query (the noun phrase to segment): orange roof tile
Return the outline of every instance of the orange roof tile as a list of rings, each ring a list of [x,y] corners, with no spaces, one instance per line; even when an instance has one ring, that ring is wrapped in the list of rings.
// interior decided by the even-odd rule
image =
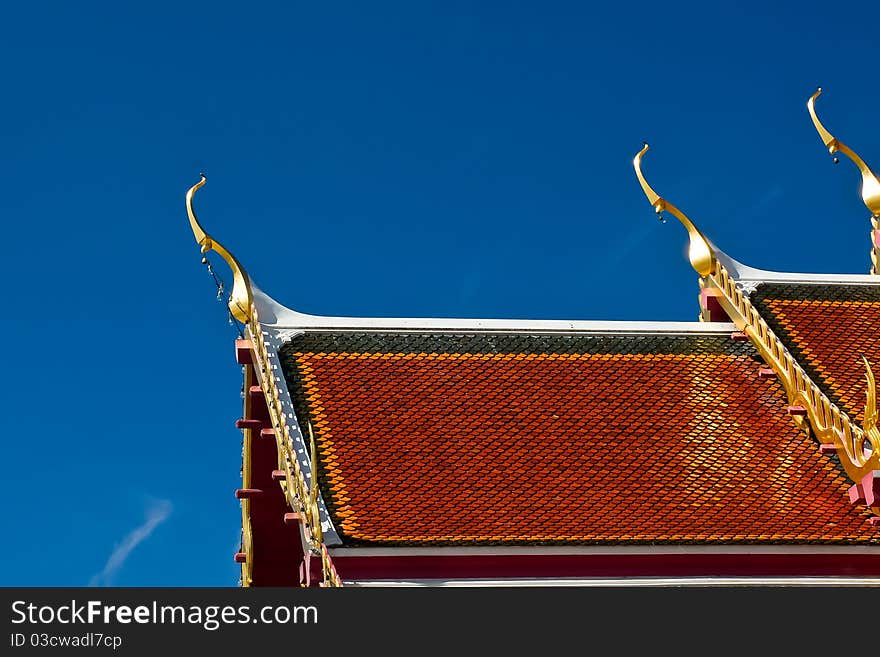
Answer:
[[[880,372],[880,285],[817,285],[772,283],[760,285],[751,297],[752,302],[793,355],[825,394],[859,424],[863,420],[866,388],[865,371],[860,356],[864,355],[876,370]]]
[[[301,334],[281,348],[281,358],[300,421],[311,420],[316,436],[322,494],[345,544],[463,545],[468,544],[835,543],[880,543],[880,531],[868,525],[868,512],[849,505],[846,494],[849,483],[833,457],[827,457],[785,414],[785,396],[778,382],[757,377],[760,362],[750,345],[721,336],[642,336],[442,335],[342,332]]]

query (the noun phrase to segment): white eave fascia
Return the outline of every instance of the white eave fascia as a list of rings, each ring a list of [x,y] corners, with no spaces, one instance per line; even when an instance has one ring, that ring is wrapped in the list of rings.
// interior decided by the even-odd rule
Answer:
[[[261,326],[283,334],[295,333],[299,330],[361,331],[465,332],[558,334],[611,335],[713,335],[730,333],[736,330],[734,323],[709,322],[549,320],[486,319],[436,318],[379,318],[318,316],[298,312],[282,305],[263,292],[252,283],[253,296]]]
[[[735,281],[739,283],[773,283],[832,284],[880,285],[880,276],[868,274],[831,274],[776,272],[754,268],[741,263],[715,247],[715,253],[718,260],[728,271]]]
[[[307,482],[311,481],[312,467],[309,444],[296,416],[294,405],[284,376],[278,351],[282,343],[281,338],[272,331],[265,331],[264,336],[264,342],[268,358],[267,366],[268,374],[274,378],[282,413],[290,436],[292,455],[296,460],[301,473]],[[341,545],[342,541],[335,527],[322,495],[319,489],[317,497],[317,502],[324,543],[329,546]],[[257,367],[257,377],[264,376]]]

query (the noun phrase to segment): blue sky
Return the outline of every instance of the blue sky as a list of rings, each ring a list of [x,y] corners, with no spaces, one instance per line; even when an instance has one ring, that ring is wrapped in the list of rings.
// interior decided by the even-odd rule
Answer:
[[[2,527],[7,558],[1,585],[235,585],[240,510],[232,492],[240,482],[239,369],[233,358],[233,332],[202,264],[184,213],[184,193],[203,170],[209,178],[197,201],[206,228],[236,254],[262,288],[297,311],[330,315],[689,320],[696,318],[697,281],[684,256],[685,232],[677,223],[659,224],[632,174],[631,159],[645,139],[653,145],[644,170],[657,190],[685,211],[720,248],[749,265],[776,270],[861,273],[868,271],[868,214],[857,194],[859,176],[848,160],[832,166],[803,105],[818,83],[826,89],[818,107],[830,131],[880,168],[875,71],[880,6],[799,2],[671,3],[446,2],[394,3],[16,3],[6,6],[0,28],[4,99],[0,107],[0,215],[4,226],[6,369],[0,388],[5,407],[4,477],[11,495]]]

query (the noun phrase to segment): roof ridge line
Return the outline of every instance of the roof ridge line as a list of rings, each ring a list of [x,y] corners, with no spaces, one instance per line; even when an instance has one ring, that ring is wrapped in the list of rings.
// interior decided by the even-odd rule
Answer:
[[[282,305],[264,292],[252,282],[253,298],[261,327],[279,330],[317,330],[366,330],[460,332],[542,332],[554,334],[576,333],[649,335],[656,334],[717,334],[736,330],[732,323],[689,321],[645,320],[575,320],[541,319],[396,317],[352,317],[315,315],[298,312]]]
[[[780,282],[826,284],[830,283],[849,284],[876,285],[880,284],[880,279],[877,275],[865,274],[821,273],[797,272],[783,272],[760,269],[743,264],[712,244],[716,258],[727,270],[729,275],[737,282]]]

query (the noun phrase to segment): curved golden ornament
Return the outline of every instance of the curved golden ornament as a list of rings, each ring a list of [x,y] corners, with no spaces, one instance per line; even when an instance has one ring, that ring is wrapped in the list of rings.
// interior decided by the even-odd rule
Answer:
[[[330,587],[342,587],[343,583],[336,570],[325,544],[321,544],[321,551],[323,571],[323,586]]]
[[[242,323],[247,323],[251,315],[253,298],[249,278],[244,268],[232,254],[204,230],[198,220],[193,207],[193,198],[196,191],[206,184],[206,177],[202,174],[200,181],[191,187],[186,194],[186,206],[191,228],[197,242],[200,246],[203,255],[212,250],[216,252],[226,261],[233,273],[233,286],[228,305],[233,316]]]
[[[323,536],[319,506],[319,492],[316,467],[312,467],[311,487],[292,448],[293,442],[280,394],[275,371],[279,364],[272,362],[264,333],[261,327],[257,308],[254,307],[251,318],[247,324],[247,332],[253,343],[253,351],[255,358],[254,369],[265,395],[271,425],[275,433],[276,447],[279,458],[279,468],[285,472],[285,478],[282,487],[291,509],[302,514],[304,528],[303,535],[312,554],[318,555],[321,549]],[[317,456],[313,434],[309,424],[309,432],[311,440],[310,451],[313,464],[317,465]]]
[[[866,402],[863,425],[863,429],[869,442],[875,452],[880,453],[880,430],[877,425],[878,418],[877,405],[877,396],[875,379],[869,361],[863,355],[862,358],[866,371],[866,379],[867,383],[866,396]]]
[[[823,93],[820,86],[815,93],[807,100],[807,107],[813,123],[823,142],[832,155],[839,151],[853,161],[858,168],[862,176],[861,195],[863,201],[874,217],[880,216],[880,180],[865,162],[851,149],[837,139],[826,129],[817,116],[815,109],[815,100]]]
[[[312,519],[312,530],[315,534],[314,537],[317,543],[322,543],[323,538],[318,501],[318,468],[316,446],[311,423],[309,420],[308,425],[310,444],[310,462],[311,472],[309,488],[308,511],[311,515]]]
[[[657,214],[667,211],[674,215],[687,229],[689,236],[689,260],[695,270],[702,276],[709,276],[714,272],[716,263],[713,251],[704,235],[682,211],[658,195],[647,182],[641,170],[641,161],[643,156],[650,148],[645,141],[643,148],[636,155],[633,160],[635,171],[643,191]]]

